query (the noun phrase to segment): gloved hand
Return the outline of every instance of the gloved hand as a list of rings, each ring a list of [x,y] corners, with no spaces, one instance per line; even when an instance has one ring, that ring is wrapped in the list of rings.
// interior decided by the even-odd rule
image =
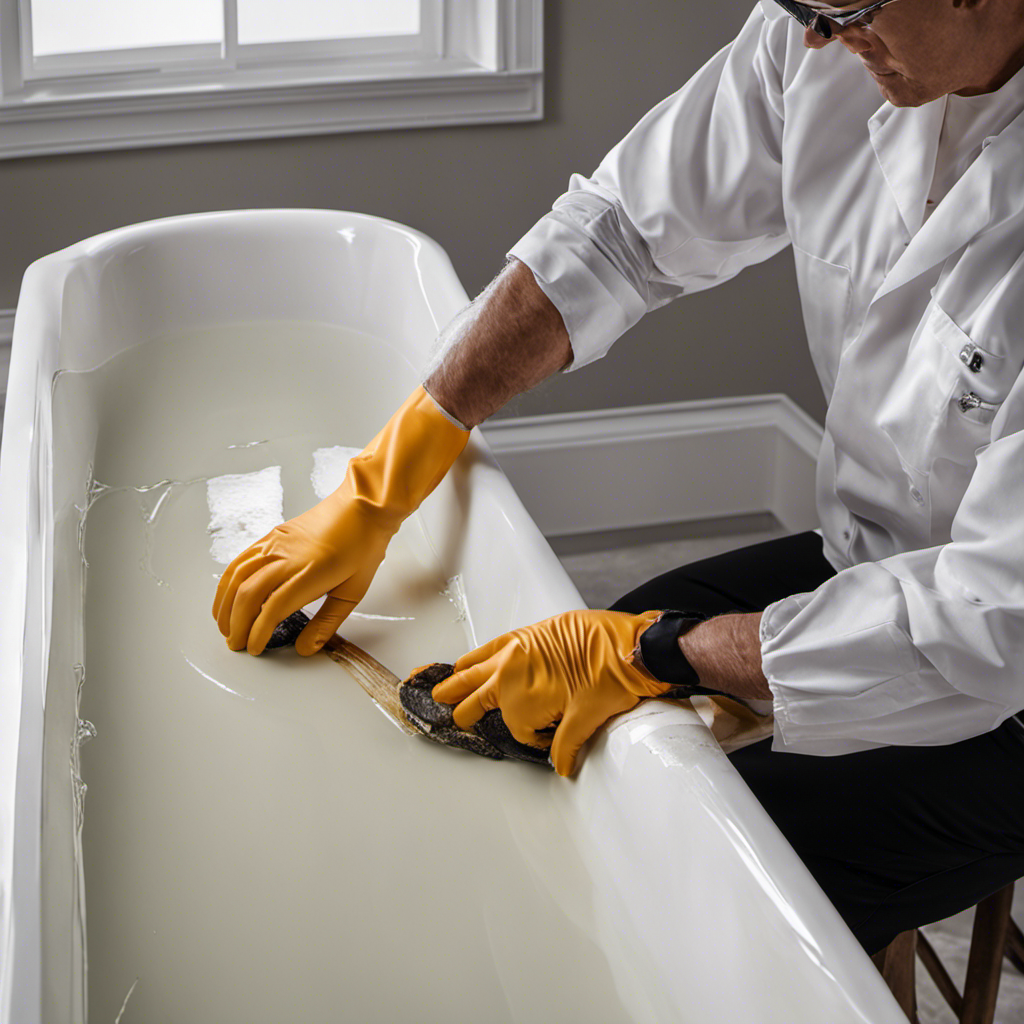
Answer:
[[[366,592],[389,543],[401,524],[435,488],[468,442],[469,433],[450,421],[421,386],[417,388],[364,450],[350,461],[342,486],[306,512],[274,528],[230,563],[219,581],[212,612],[230,648],[260,655],[275,627],[297,609],[327,593],[327,599],[299,636],[294,646],[300,654],[311,655],[319,651]]]
[[[433,700],[455,705],[454,720],[459,729],[468,730],[490,710],[498,709],[515,740],[536,747],[550,747],[552,764],[561,776],[571,775],[581,745],[611,716],[634,708],[642,698],[661,695],[674,688],[655,679],[644,667],[638,649],[640,635],[659,618],[660,612],[652,610],[641,615],[595,610],[570,611],[498,637],[457,660],[454,674],[432,689]]]

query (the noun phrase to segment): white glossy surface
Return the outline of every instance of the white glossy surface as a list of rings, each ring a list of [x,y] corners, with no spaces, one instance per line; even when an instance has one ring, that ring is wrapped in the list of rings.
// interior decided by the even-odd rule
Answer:
[[[69,996],[44,1018],[50,1023],[81,1019],[73,994],[81,985],[81,937],[73,927],[81,890],[74,871],[73,808],[66,753],[75,718],[75,664],[84,658],[76,503],[82,504],[102,413],[85,406],[54,447],[49,385],[56,369],[90,370],[132,345],[164,335],[238,321],[321,320],[400,343],[413,365],[424,365],[436,332],[468,301],[444,253],[430,239],[402,226],[351,213],[290,210],[206,214],[139,225],[95,237],[37,262],[26,273],[16,321],[0,475],[3,593],[0,612],[0,869],[3,1023],[39,1023],[41,977]],[[896,1022],[904,1019],[867,957],[692,711],[648,705],[603,732],[572,783],[546,777],[536,799],[511,801],[504,809],[520,855],[544,882],[552,914],[570,920],[580,907],[591,907],[578,921],[608,961],[616,997],[636,1020],[681,1021]],[[446,570],[461,571],[477,641],[579,604],[578,595],[477,436],[448,483],[461,522],[439,501],[423,506],[421,522]],[[523,961],[526,924],[507,926],[508,906],[489,929],[495,976]],[[543,845],[553,823],[570,830],[574,854],[552,859]],[[508,1020],[537,1019],[537,1007],[509,1003]],[[527,766],[481,765],[478,774],[527,771]],[[572,1021],[572,1006],[556,1006],[552,1015]],[[539,946],[535,971],[552,971]],[[439,765],[457,754],[427,749]],[[52,941],[40,957],[40,923]]]

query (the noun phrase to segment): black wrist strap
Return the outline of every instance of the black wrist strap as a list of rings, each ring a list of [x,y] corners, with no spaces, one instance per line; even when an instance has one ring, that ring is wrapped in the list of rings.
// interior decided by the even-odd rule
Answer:
[[[639,639],[640,654],[645,667],[654,678],[673,687],[665,696],[689,696],[694,694],[711,695],[724,693],[701,686],[698,675],[683,653],[677,639],[709,617],[701,615],[673,610],[664,610],[658,619],[642,633]]]

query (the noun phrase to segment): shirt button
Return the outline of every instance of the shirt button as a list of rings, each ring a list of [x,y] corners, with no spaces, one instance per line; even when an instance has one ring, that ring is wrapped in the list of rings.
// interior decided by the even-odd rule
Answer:
[[[850,536],[850,532],[847,528],[846,530],[843,530],[842,535],[845,540],[849,540]]]
[[[911,487],[910,494],[913,500],[918,504],[922,504],[924,500],[922,494],[916,487]]]

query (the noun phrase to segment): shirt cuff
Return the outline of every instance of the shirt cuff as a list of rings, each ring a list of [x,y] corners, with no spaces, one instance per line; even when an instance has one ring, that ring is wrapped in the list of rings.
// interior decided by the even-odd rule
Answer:
[[[787,662],[793,667],[794,659],[815,661],[814,643],[805,646],[796,638],[789,644],[778,637],[813,599],[814,592],[790,596],[768,605],[762,614],[759,630],[762,656],[762,669],[772,693],[774,724],[772,750],[822,756],[834,756],[882,747],[889,744],[849,736],[850,724],[838,707],[845,703],[850,711],[854,694],[843,692],[842,673],[837,673],[837,687],[830,693],[828,683],[823,681],[820,693],[812,695],[803,687],[788,687],[782,680]],[[830,672],[826,665],[819,664],[818,671],[823,674]]]
[[[573,358],[567,370],[575,370],[604,356],[619,337],[640,320],[647,310],[646,302],[581,230],[563,220],[556,213],[544,216],[508,253],[528,265],[541,289],[561,314],[572,346]]]

